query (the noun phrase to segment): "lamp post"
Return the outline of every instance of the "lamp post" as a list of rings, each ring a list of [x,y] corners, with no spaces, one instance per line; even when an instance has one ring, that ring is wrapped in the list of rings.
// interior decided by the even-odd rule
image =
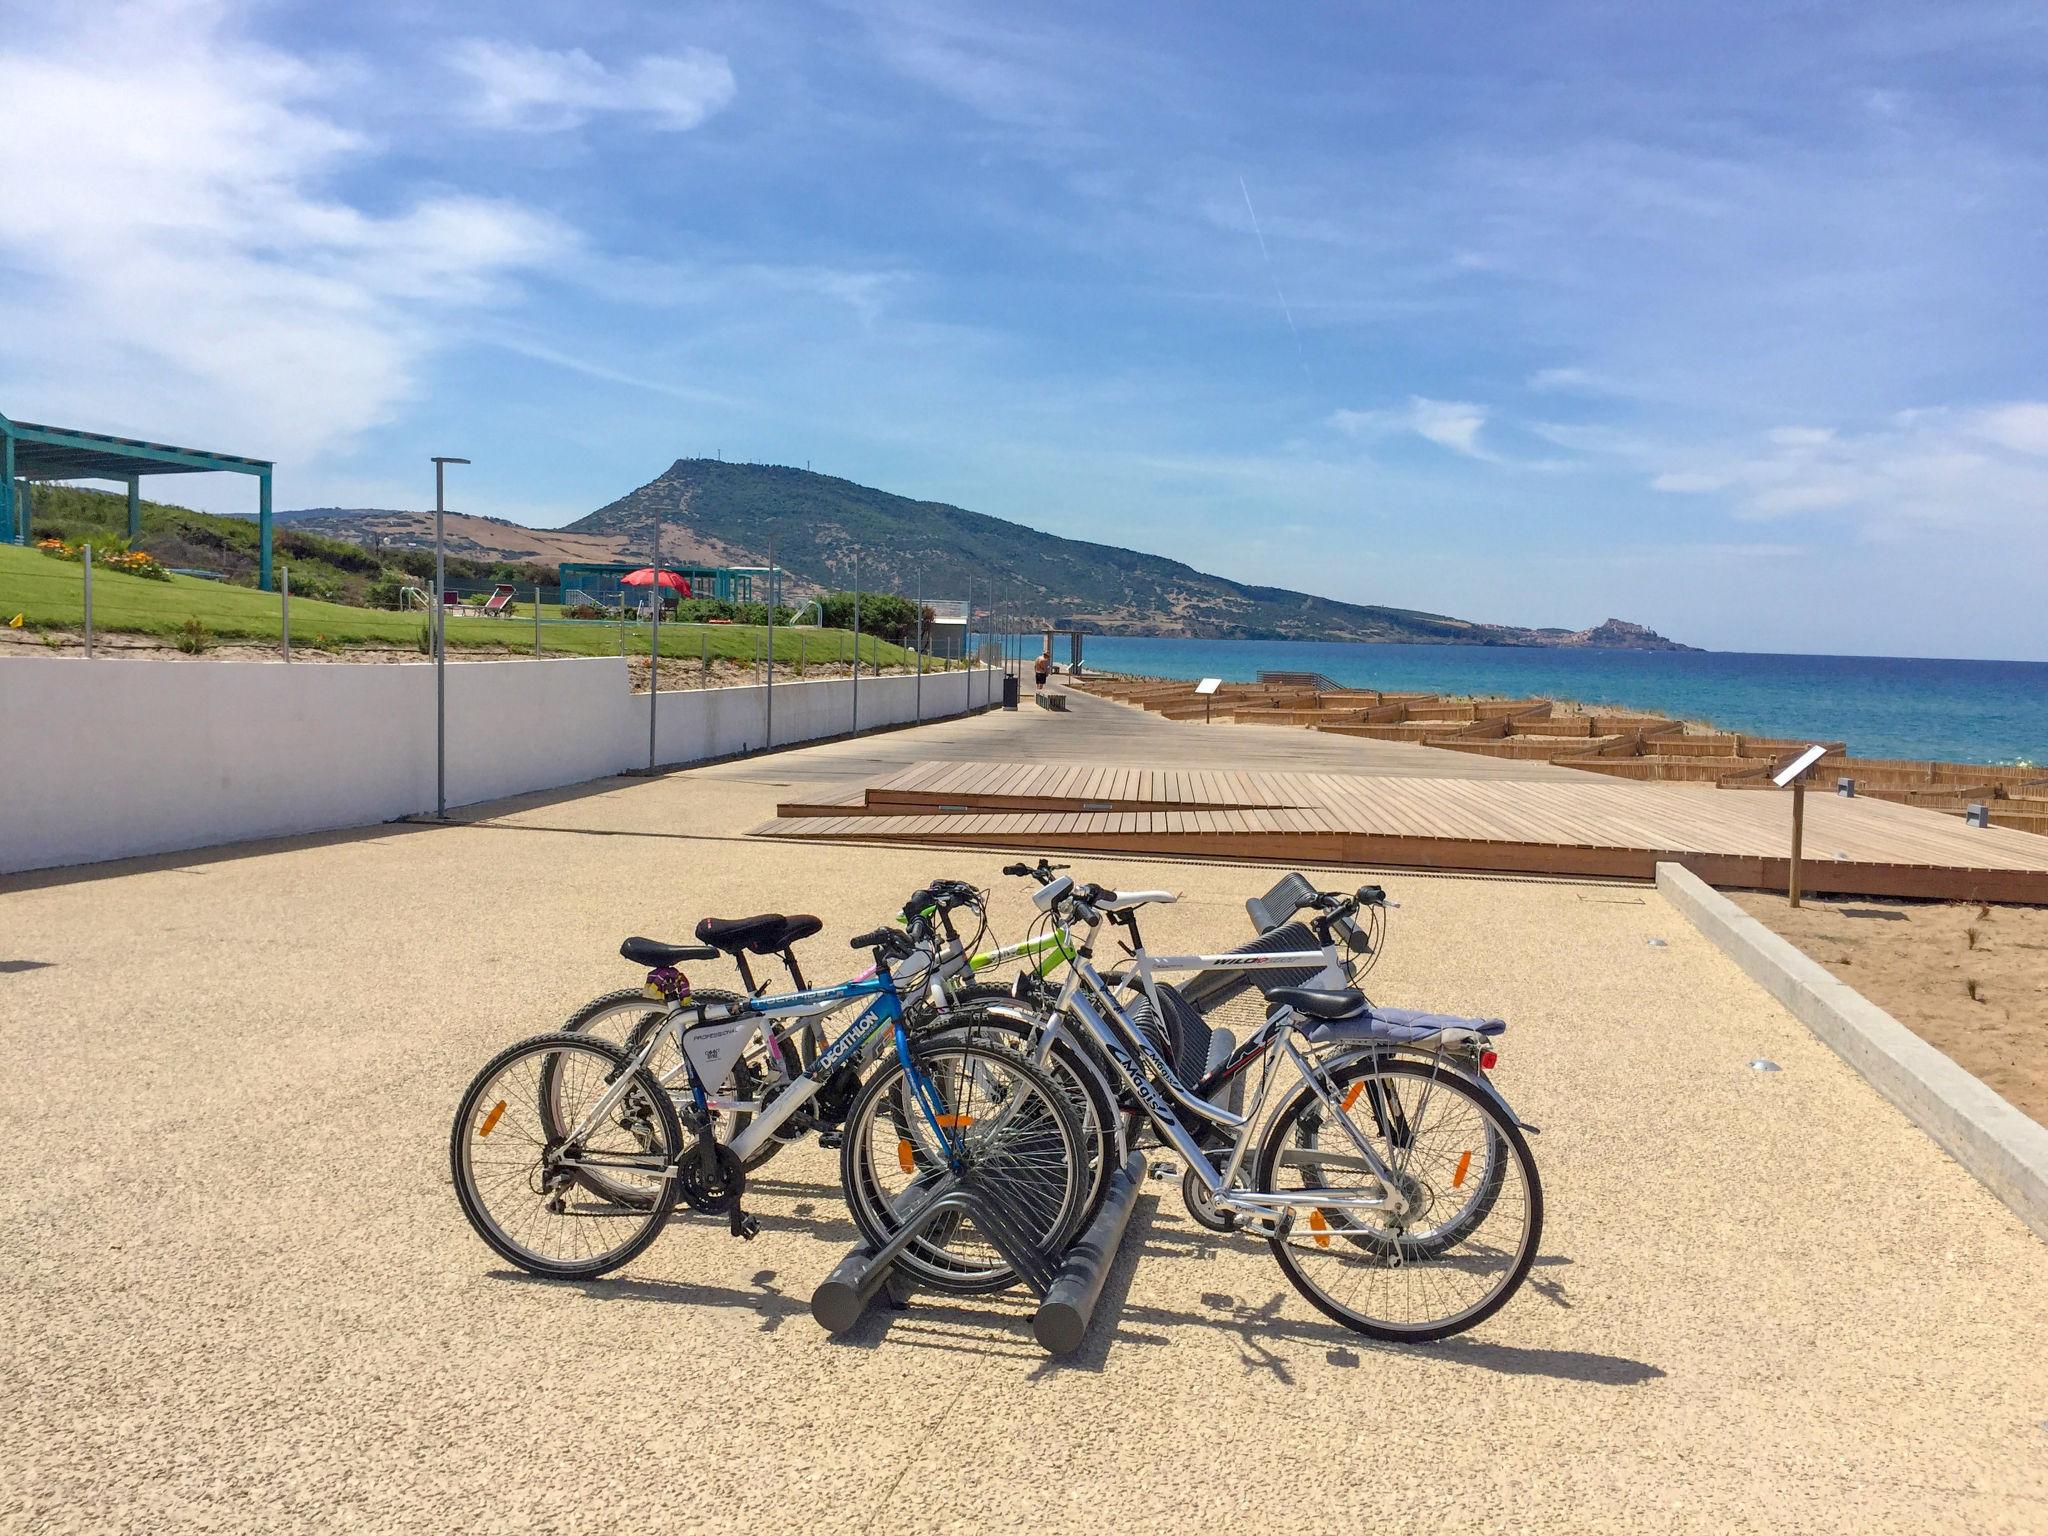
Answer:
[[[434,456],[436,478],[435,537],[435,655],[436,677],[436,747],[437,769],[436,816],[443,819],[446,815],[445,644],[445,550],[444,545],[445,467],[450,464],[468,465],[471,461],[453,456]]]
[[[653,602],[650,635],[649,748],[647,772],[651,775],[655,770],[657,751],[657,720],[659,681],[659,630],[663,588],[659,546],[660,516],[658,507],[654,510],[652,536]]]

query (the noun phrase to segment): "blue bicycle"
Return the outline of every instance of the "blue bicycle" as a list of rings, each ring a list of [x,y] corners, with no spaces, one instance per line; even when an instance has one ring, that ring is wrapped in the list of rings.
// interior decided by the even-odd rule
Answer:
[[[728,1218],[733,1235],[751,1239],[759,1224],[744,1211],[745,1163],[850,1067],[883,1029],[893,1030],[894,1054],[866,1078],[845,1113],[841,1179],[855,1223],[877,1248],[915,1227],[897,1262],[928,1288],[970,1292],[1004,1289],[1018,1279],[1010,1254],[1063,1251],[1086,1212],[1091,1164],[1080,1117],[1046,1071],[981,1035],[910,1032],[902,1000],[925,990],[947,938],[932,924],[926,892],[905,907],[905,929],[881,928],[850,941],[874,954],[873,975],[821,989],[749,999],[742,1009],[669,1009],[662,1024],[628,1050],[586,1033],[553,1033],[515,1043],[486,1064],[463,1095],[451,1132],[450,1163],[463,1214],[491,1249],[529,1273],[564,1279],[592,1278],[629,1262],[654,1241],[679,1203]],[[716,1137],[711,1090],[765,1019],[811,1018],[865,999],[852,1025],[759,1109],[729,1144]],[[680,962],[711,957],[713,949],[638,942],[634,958],[654,966],[675,998],[689,995]],[[684,1062],[689,1091],[672,1094],[648,1067],[665,1046]]]

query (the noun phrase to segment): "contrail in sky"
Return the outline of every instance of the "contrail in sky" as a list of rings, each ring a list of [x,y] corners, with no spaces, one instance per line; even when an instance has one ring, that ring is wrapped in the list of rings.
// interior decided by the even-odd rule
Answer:
[[[1313,380],[1310,374],[1300,336],[1272,263],[1244,178],[1239,175],[1240,188],[1253,224],[1255,234],[1287,324],[1295,343],[1298,358],[1306,381],[1313,387]]]

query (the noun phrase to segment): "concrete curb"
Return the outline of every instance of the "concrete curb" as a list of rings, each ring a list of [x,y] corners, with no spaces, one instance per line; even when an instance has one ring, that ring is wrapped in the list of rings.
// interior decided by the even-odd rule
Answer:
[[[1679,865],[1667,862],[1657,864],[1657,887],[1688,920],[1852,1066],[2043,1238],[2048,1240],[2048,1130],[1860,994]]]

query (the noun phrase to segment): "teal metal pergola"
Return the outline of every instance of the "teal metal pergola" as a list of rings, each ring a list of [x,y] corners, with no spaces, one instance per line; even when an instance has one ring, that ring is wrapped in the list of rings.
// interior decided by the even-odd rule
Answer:
[[[259,584],[264,591],[272,588],[272,462],[12,420],[0,414],[0,541],[28,544],[32,538],[28,498],[17,495],[17,481],[111,480],[125,483],[128,497],[128,532],[131,539],[140,534],[140,478],[153,475],[222,472],[257,476],[259,486],[260,563]]]

